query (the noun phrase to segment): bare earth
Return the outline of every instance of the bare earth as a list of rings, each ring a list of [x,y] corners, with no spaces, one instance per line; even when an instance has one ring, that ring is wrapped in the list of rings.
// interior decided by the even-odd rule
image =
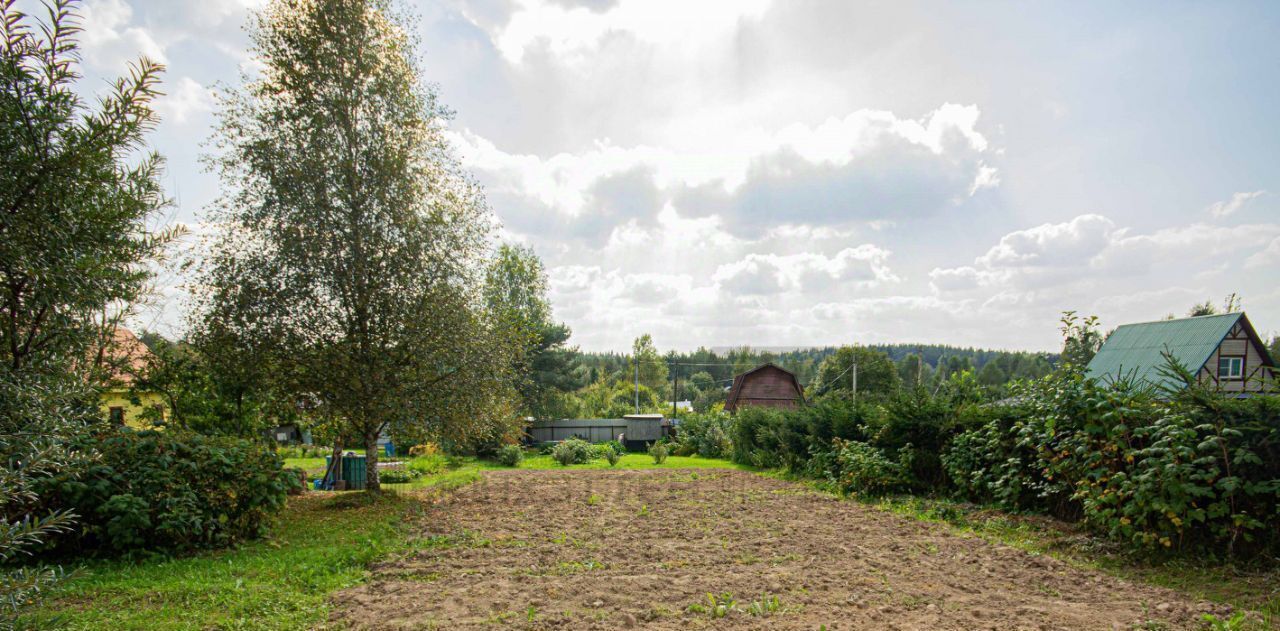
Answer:
[[[424,542],[416,553],[375,567],[370,582],[337,594],[332,623],[363,629],[477,628],[558,629],[834,629],[1058,629],[1201,628],[1200,615],[1214,609],[1168,590],[1128,582],[969,536],[940,524],[923,523],[811,491],[800,485],[743,472],[707,470],[605,471],[497,471],[428,508],[422,519]],[[734,605],[721,619],[689,606],[707,603],[707,593],[732,594]],[[753,601],[772,602],[778,597],[773,611],[750,613]]]

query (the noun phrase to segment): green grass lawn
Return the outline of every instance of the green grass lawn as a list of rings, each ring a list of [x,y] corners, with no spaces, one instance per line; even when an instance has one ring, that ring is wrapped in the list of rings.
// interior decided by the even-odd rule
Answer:
[[[328,619],[328,594],[364,580],[369,563],[416,545],[405,523],[406,515],[419,509],[424,493],[396,492],[373,498],[362,493],[309,493],[291,499],[270,537],[230,550],[209,552],[183,558],[89,562],[79,567],[81,574],[67,582],[43,608],[22,620],[30,628],[50,628],[58,618],[67,629],[307,629]],[[412,488],[448,490],[478,479],[480,467],[474,462],[415,481]]]
[[[325,459],[321,457],[314,458],[285,458],[285,468],[300,468],[305,469],[309,477],[319,477],[323,475],[325,468]]]

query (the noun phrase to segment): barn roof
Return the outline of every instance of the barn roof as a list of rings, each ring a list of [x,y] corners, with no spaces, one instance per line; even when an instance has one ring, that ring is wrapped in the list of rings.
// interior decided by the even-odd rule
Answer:
[[[735,376],[729,393],[726,400],[725,409],[732,410],[736,407],[743,384],[748,376],[766,369],[773,369],[781,372],[788,376],[792,382],[796,390],[798,399],[803,401],[803,388],[796,377],[795,374],[770,362],[767,362],[755,368]]]
[[[1188,369],[1195,371],[1204,365],[1237,323],[1242,322],[1253,340],[1257,340],[1257,334],[1243,312],[1204,316],[1122,325],[1112,333],[1088,365],[1087,374],[1093,378],[1131,376],[1156,386],[1175,387],[1179,385],[1171,376],[1162,374],[1161,369],[1165,364],[1164,352],[1168,352]],[[1263,348],[1263,360],[1269,366],[1275,365]]]

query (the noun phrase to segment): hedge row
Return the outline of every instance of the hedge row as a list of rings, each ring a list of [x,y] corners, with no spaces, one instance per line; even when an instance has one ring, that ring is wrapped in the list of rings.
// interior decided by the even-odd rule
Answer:
[[[1081,522],[1096,532],[1143,547],[1231,552],[1280,548],[1280,396],[1233,399],[1195,386],[1176,394],[1160,393],[1124,382],[1104,386],[1069,371],[1017,386],[1013,399],[984,404],[960,377],[935,394],[920,389],[872,401],[828,400],[794,412],[756,408],[739,411],[733,429],[733,459],[760,467],[781,467],[830,482],[847,492],[864,494],[915,493],[951,496],[1013,510],[1045,513]]]

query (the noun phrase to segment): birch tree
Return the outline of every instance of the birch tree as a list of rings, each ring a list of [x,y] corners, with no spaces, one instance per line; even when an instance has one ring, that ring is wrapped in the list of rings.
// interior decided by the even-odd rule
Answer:
[[[404,436],[441,435],[463,439],[501,420],[510,362],[500,336],[488,337],[480,290],[493,219],[477,184],[461,169],[442,133],[449,112],[438,103],[433,87],[421,81],[412,39],[387,0],[274,0],[254,18],[250,28],[258,74],[244,77],[241,88],[223,94],[213,164],[220,170],[225,192],[209,218],[219,228],[203,270],[197,308],[199,327],[234,340],[248,356],[268,358],[273,384],[317,417],[331,420],[330,435],[365,446],[369,490],[379,490],[376,441],[387,429]]]

